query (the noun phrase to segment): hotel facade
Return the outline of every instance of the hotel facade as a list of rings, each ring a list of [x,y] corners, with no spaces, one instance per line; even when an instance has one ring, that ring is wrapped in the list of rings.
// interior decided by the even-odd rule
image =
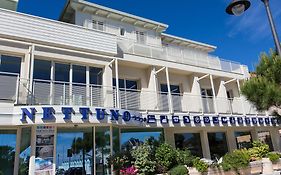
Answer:
[[[250,77],[247,66],[231,61],[224,60],[210,54],[217,47],[164,33],[168,25],[105,7],[82,0],[69,0],[65,7],[59,21],[52,20],[20,13],[0,8],[0,150],[1,162],[0,173],[7,175],[12,174],[62,174],[77,171],[84,165],[87,174],[112,174],[112,170],[107,161],[107,157],[121,150],[133,147],[150,137],[162,140],[180,149],[187,148],[195,155],[209,159],[216,159],[228,152],[238,148],[248,147],[250,142],[258,139],[268,144],[271,150],[280,151],[279,121],[265,112],[260,112],[240,94],[240,87]]]

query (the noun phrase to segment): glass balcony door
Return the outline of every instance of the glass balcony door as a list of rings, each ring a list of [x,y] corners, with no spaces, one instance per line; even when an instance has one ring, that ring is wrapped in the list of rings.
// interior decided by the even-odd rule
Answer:
[[[212,89],[201,89],[202,104],[203,106],[203,112],[209,113],[213,113],[215,112],[214,107],[214,102],[213,97],[214,99]]]

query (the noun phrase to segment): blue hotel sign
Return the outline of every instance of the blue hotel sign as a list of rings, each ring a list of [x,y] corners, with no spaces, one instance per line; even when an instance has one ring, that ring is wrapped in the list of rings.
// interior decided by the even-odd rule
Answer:
[[[64,121],[71,121],[73,115],[79,113],[83,121],[87,121],[91,117],[96,117],[97,121],[101,121],[109,118],[112,121],[119,121],[119,118],[125,122],[136,121],[146,124],[150,125],[157,124],[158,120],[160,124],[165,125],[172,124],[176,125],[182,123],[186,125],[192,122],[196,125],[202,125],[200,124],[211,125],[209,124],[218,125],[220,124],[225,125],[229,124],[232,125],[252,125],[262,125],[281,124],[281,121],[275,118],[269,117],[265,117],[229,116],[205,116],[193,115],[195,116],[187,115],[175,115],[171,116],[165,115],[148,115],[144,116],[139,113],[134,112],[125,110],[111,109],[100,108],[96,108],[80,107],[78,111],[74,111],[73,107],[62,107],[60,112],[64,115]],[[52,107],[42,107],[43,114],[40,118],[44,121],[50,122],[56,120],[56,110]],[[21,116],[21,122],[27,122],[27,118],[34,122],[37,112],[36,108],[21,108],[22,113]],[[95,115],[92,114],[95,113]]]

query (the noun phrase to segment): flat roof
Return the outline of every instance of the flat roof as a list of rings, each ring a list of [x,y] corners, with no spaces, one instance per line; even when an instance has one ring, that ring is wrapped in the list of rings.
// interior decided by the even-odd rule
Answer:
[[[65,18],[65,13],[69,12],[72,13],[70,8],[71,8],[82,11],[82,12],[87,11],[91,12],[100,16],[104,16],[104,17],[122,21],[122,22],[126,22],[134,25],[146,28],[157,30],[158,32],[162,32],[166,30],[168,27],[168,25],[155,21],[141,17],[124,12],[110,8],[103,6],[90,2],[83,0],[68,0],[67,5],[66,5],[60,18],[60,20],[64,20],[62,19]]]
[[[160,35],[164,42],[177,44],[180,45],[187,46],[195,48],[206,51],[210,52],[214,51],[217,47],[212,45],[207,44],[195,41],[180,37],[169,34],[163,33]]]

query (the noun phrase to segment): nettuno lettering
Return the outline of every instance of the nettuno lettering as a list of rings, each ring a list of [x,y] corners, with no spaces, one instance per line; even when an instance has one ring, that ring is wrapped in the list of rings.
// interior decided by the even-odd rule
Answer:
[[[62,113],[63,113],[65,117],[62,119],[67,120],[71,120],[72,114],[75,114],[75,112],[72,107],[62,107]]]
[[[30,112],[27,108],[21,108],[22,112],[22,118],[20,119],[22,122],[26,122],[26,116],[31,120],[33,121],[35,119],[35,115],[37,111],[35,108],[30,108]]]
[[[119,119],[119,110],[110,110],[111,114],[111,120],[115,120],[118,121]]]
[[[88,120],[89,118],[89,114],[91,114],[91,110],[88,108],[79,108],[79,112],[82,114],[82,118],[80,119],[84,120]]]
[[[96,114],[97,120],[103,120],[105,118],[106,110],[107,109],[103,109],[97,108],[94,110],[96,110]]]
[[[124,110],[122,119],[126,122],[130,121],[131,120],[131,116],[130,112],[126,111],[125,112]]]
[[[55,111],[53,107],[42,107],[43,111],[43,115],[42,120],[54,120],[55,118],[54,113],[55,115]]]

